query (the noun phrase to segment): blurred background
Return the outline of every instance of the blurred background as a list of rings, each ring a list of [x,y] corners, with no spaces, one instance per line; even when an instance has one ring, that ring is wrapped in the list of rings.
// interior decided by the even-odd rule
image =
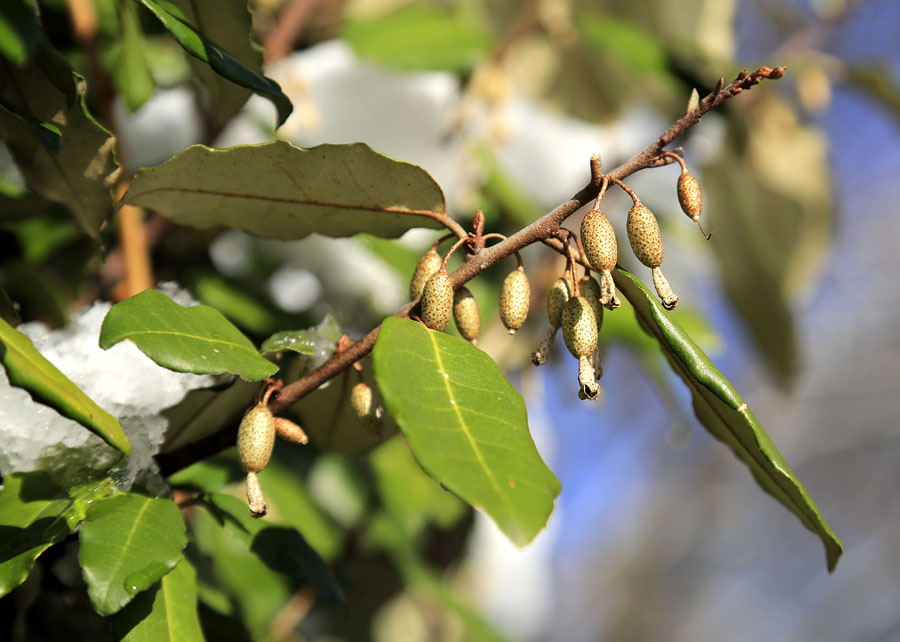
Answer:
[[[484,328],[478,344],[502,366],[528,403],[530,429],[563,488],[547,529],[524,551],[511,546],[490,521],[445,497],[403,502],[391,485],[410,484],[396,440],[380,445],[340,418],[337,384],[303,401],[297,413],[314,436],[312,454],[280,451],[264,485],[318,552],[333,562],[349,598],[345,610],[308,604],[308,597],[276,586],[253,612],[238,582],[201,591],[206,626],[224,639],[261,636],[244,617],[245,633],[229,629],[228,596],[258,617],[260,629],[279,639],[456,640],[502,636],[516,640],[900,640],[900,432],[900,319],[898,181],[900,159],[900,5],[889,0],[645,0],[581,2],[407,2],[403,0],[257,0],[253,2],[255,39],[263,45],[267,71],[294,102],[294,114],[276,134],[300,145],[363,141],[385,154],[422,165],[442,185],[453,215],[467,226],[476,209],[484,210],[489,231],[511,233],[571,196],[588,180],[588,158],[596,151],[608,169],[638,153],[684,112],[693,88],[702,96],[743,68],[787,65],[788,74],[729,101],[676,142],[704,189],[704,228],[716,231],[708,243],[677,207],[675,167],[645,170],[627,181],[658,217],[666,247],[665,272],[682,301],[675,315],[739,390],[846,547],[834,575],[827,574],[820,541],[755,484],[748,470],[694,419],[688,392],[624,306],[604,320],[604,397],[595,404],[577,400],[576,367],[559,338],[550,364],[535,370],[528,359],[546,325],[543,294],[562,269],[561,259],[542,246],[523,253],[534,295],[530,322],[512,339],[496,320],[496,296],[511,259],[468,284],[480,305]],[[180,282],[199,300],[219,308],[255,339],[284,327],[333,323],[357,338],[406,301],[408,276],[437,234],[413,231],[397,241],[368,238],[265,242],[234,232],[188,230],[150,219],[155,277]],[[139,14],[149,84],[114,75],[118,97],[106,115],[121,143],[120,159],[130,169],[158,164],[193,142],[223,146],[264,141],[275,136],[272,104],[256,96],[226,118],[216,111],[226,100],[195,91],[188,62],[148,15]],[[49,214],[42,225],[6,222],[5,287],[29,317],[60,325],[68,309],[115,293],[118,267],[91,263],[64,224]],[[362,552],[346,545],[371,507],[365,484],[379,485],[382,503],[407,514],[405,534],[375,528]],[[45,26],[91,82],[91,64],[71,39],[70,11],[62,0],[42,3]],[[612,190],[603,203],[619,237],[620,263],[647,283],[651,274],[624,251],[627,196]],[[191,479],[221,469],[220,482],[240,479],[226,454]],[[46,258],[53,250],[100,277],[94,281]],[[101,44],[111,5],[97,1]],[[565,224],[578,230],[582,211]]]

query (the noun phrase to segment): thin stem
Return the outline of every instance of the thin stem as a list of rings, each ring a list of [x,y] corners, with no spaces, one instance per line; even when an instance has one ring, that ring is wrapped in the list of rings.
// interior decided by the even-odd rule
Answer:
[[[440,269],[445,272],[449,260],[452,255],[457,249],[459,247],[468,240],[468,237],[458,240],[448,251],[443,260]]]
[[[595,210],[600,210],[600,205],[603,198],[608,188],[609,182],[609,176],[603,176],[602,179],[600,189],[595,200],[593,208]]]
[[[593,175],[589,183],[570,198],[537,220],[495,245],[468,256],[461,266],[450,274],[451,285],[456,288],[504,258],[535,242],[541,242],[559,252],[568,253],[563,244],[556,236],[563,221],[602,194],[611,179],[621,180],[640,170],[668,164],[667,160],[660,158],[663,148],[698,122],[702,116],[743,91],[751,88],[766,78],[779,78],[785,73],[785,67],[762,67],[750,74],[745,69],[729,84],[703,98],[696,109],[680,118],[641,152],[603,176],[599,184]],[[269,406],[273,413],[277,414],[369,354],[373,348],[381,326],[375,328],[347,349],[334,355],[316,369],[284,387],[271,401]],[[162,474],[170,474],[234,444],[238,426],[228,426],[224,430],[175,451],[156,456]],[[441,221],[460,238],[468,236],[461,226],[448,216],[431,212],[418,212]],[[407,318],[419,302],[415,301],[405,304],[393,316]],[[482,238],[501,236],[490,233]]]
[[[614,177],[609,177],[609,180],[613,182],[623,189],[632,199],[635,205],[640,204],[640,200],[635,193],[631,189],[627,187],[624,182]]]
[[[682,157],[675,153],[668,151],[660,153],[660,157],[670,157],[676,160],[680,165],[683,174],[687,172],[686,165]]]

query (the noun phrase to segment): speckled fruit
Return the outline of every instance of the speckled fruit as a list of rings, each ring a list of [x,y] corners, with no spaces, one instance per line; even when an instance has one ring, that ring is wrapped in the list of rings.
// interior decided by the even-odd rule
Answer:
[[[461,286],[454,294],[453,305],[453,317],[458,330],[463,337],[474,344],[476,343],[480,333],[480,316],[476,300],[471,293],[465,286]]]
[[[530,285],[522,267],[518,267],[505,278],[501,286],[499,306],[499,313],[502,322],[512,335],[523,325],[527,317],[530,304]]]
[[[590,358],[597,344],[598,336],[596,320],[590,305],[584,297],[576,296],[569,299],[564,307],[562,315],[562,330],[566,345],[569,350],[576,358],[585,357]]]
[[[679,177],[677,184],[677,193],[679,202],[682,209],[692,220],[699,223],[702,207],[702,195],[699,182],[693,175],[688,172],[683,172]]]
[[[570,297],[570,289],[566,279],[561,277],[553,283],[548,293],[547,300],[547,308],[548,318],[552,328],[556,329],[560,327],[562,322],[562,311],[566,303]]]
[[[442,261],[441,257],[434,249],[430,249],[420,260],[417,265],[412,276],[409,288],[409,298],[413,300],[422,296],[424,286],[428,279],[436,272],[440,269]]]
[[[440,331],[446,327],[452,315],[454,293],[448,276],[445,270],[441,269],[427,280],[423,289],[421,302],[422,320],[427,327]]]
[[[580,235],[585,254],[592,267],[598,272],[609,271],[615,268],[617,260],[617,247],[614,229],[604,213],[596,209],[588,212],[582,222]]]
[[[627,233],[634,254],[645,266],[652,268],[659,267],[663,261],[664,253],[659,227],[655,217],[649,209],[640,203],[636,203],[629,212],[627,219]]]
[[[276,432],[274,418],[272,412],[265,406],[257,405],[248,411],[244,416],[239,427],[237,441],[237,448],[239,461],[244,471],[256,473],[262,470],[268,463],[272,453]]]
[[[603,316],[603,307],[600,301],[601,295],[601,286],[591,275],[585,275],[579,282],[579,287],[581,294],[589,303],[594,314],[598,329],[598,332],[602,324]]]

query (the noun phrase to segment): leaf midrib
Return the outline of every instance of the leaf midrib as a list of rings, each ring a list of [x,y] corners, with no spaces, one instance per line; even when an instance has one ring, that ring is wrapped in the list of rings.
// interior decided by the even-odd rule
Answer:
[[[510,504],[502,492],[491,470],[487,465],[477,444],[470,432],[460,412],[459,405],[456,400],[451,387],[446,377],[442,376],[441,379],[451,400],[451,405],[454,409],[458,421],[463,433],[469,442],[478,462],[502,503],[507,507],[507,511],[510,516],[515,514]],[[432,344],[434,350],[435,358],[442,373],[446,373],[443,363],[437,344],[431,332],[426,330],[427,335]]]

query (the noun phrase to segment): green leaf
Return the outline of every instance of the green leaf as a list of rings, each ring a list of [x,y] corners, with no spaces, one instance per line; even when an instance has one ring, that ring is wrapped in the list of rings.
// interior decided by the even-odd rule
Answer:
[[[332,603],[341,603],[343,599],[335,579],[328,566],[308,544],[298,531],[289,527],[276,525],[251,517],[244,502],[232,496],[219,493],[209,493],[202,504],[230,535],[239,539],[270,568],[284,575],[296,585],[309,585],[323,599]]]
[[[227,44],[231,55],[247,68],[261,75],[263,58],[261,50],[251,41],[252,17],[246,0],[172,0],[191,24],[196,25],[198,31],[211,41]],[[236,114],[252,94],[250,90],[230,81],[196,58],[190,58],[191,66],[204,91],[199,102],[211,126],[217,129],[221,127]]]
[[[191,55],[205,62],[218,74],[239,85],[247,88],[272,101],[278,111],[277,126],[283,124],[293,109],[292,104],[276,82],[258,73],[244,64],[229,52],[200,32],[197,27],[193,26],[175,3],[163,0],[135,0],[147,7],[163,24],[179,44]],[[231,30],[223,30],[221,35],[227,35]],[[242,38],[247,38],[245,31]]]
[[[90,115],[84,103],[86,88],[84,80],[73,74],[67,63],[47,44],[39,44],[32,59],[21,70],[0,59],[0,78],[7,77],[0,93],[3,104],[16,112],[0,109],[0,137],[4,138],[29,188],[46,199],[65,205],[80,229],[98,241],[100,226],[112,212],[112,201],[107,183],[115,169],[114,151],[115,141]],[[50,135],[55,127],[60,133],[58,153],[53,154],[44,135],[36,136],[35,127],[23,127],[23,117],[30,123],[47,123],[51,129],[43,128]]]
[[[318,343],[318,336],[312,332],[307,330],[295,330],[291,331],[283,331],[275,333],[263,342],[259,350],[260,354],[264,354],[275,353],[287,350],[306,355],[310,355],[315,354]]]
[[[422,468],[416,461],[405,439],[397,437],[390,440],[376,449],[370,459],[379,495],[386,509],[404,528],[411,535],[417,534],[431,521],[444,528],[451,526],[465,513],[465,506],[460,500],[423,472]]]
[[[152,586],[172,569],[183,558],[182,551],[186,544],[185,525],[179,509],[171,499],[151,498],[131,492],[96,501],[89,511],[80,532],[79,562],[92,604],[99,614],[106,616],[118,611],[139,593]]]
[[[491,35],[481,17],[472,10],[472,3],[454,3],[445,7],[424,3],[411,3],[388,15],[371,18],[351,18],[342,25],[342,37],[349,42],[359,56],[376,60],[387,65],[404,68],[464,71],[473,67],[489,53],[492,45]]]
[[[130,444],[116,418],[100,407],[51,363],[37,351],[28,337],[0,319],[0,357],[11,384],[26,389],[35,399],[56,409],[59,413],[80,423],[102,438],[111,445],[127,455],[131,452]]]
[[[392,317],[385,320],[373,352],[376,379],[386,406],[404,432],[419,462],[428,473],[464,500],[489,514],[512,542],[520,546],[527,544],[545,525],[560,489],[560,483],[541,459],[528,430],[525,403],[490,357],[466,341],[427,329],[421,323]]]
[[[139,594],[136,598],[113,617],[112,622],[116,639],[125,642],[195,642],[204,639],[197,611],[197,580],[195,568],[186,559],[182,559],[172,570],[161,578],[154,587]]]
[[[63,540],[77,523],[71,524],[63,517],[70,503],[64,492],[52,482],[44,471],[23,474],[9,474],[3,478],[3,487],[0,493],[0,597],[5,596],[25,580],[38,557],[51,546]]]
[[[145,53],[143,37],[136,5],[130,2],[120,2],[118,6],[120,14],[120,26],[119,51],[112,74],[112,79],[117,92],[129,110],[135,112],[142,106],[154,91],[155,85]]]
[[[673,369],[686,383],[692,394],[695,414],[707,430],[730,447],[738,458],[748,466],[759,485],[799,518],[806,527],[820,537],[825,547],[828,570],[833,571],[843,551],[842,545],[827,523],[814,502],[769,438],[739,394],[715,366],[641,282],[620,267],[614,274],[616,285],[634,307],[637,316],[645,329],[658,340]]]
[[[18,66],[22,66],[30,56],[37,42],[39,34],[36,18],[36,14],[33,3],[25,0],[4,0],[0,5],[0,53],[10,59]]]
[[[347,236],[365,231],[382,237],[396,237],[413,227],[441,228],[432,214],[446,212],[443,194],[433,179],[421,167],[391,159],[374,151],[363,143],[340,145],[327,144],[304,150],[282,141],[217,150],[200,145],[191,146],[156,168],[141,170],[121,202],[150,208],[180,224],[203,228],[220,225],[239,229],[258,236],[286,240],[303,238],[314,232],[329,236]]]
[[[147,290],[113,306],[103,321],[99,343],[101,348],[108,349],[123,340],[130,340],[156,363],[171,370],[199,374],[233,373],[248,381],[260,380],[278,371],[276,365],[259,356],[253,344],[217,310],[201,305],[190,308],[183,308],[163,294],[153,290]]]

